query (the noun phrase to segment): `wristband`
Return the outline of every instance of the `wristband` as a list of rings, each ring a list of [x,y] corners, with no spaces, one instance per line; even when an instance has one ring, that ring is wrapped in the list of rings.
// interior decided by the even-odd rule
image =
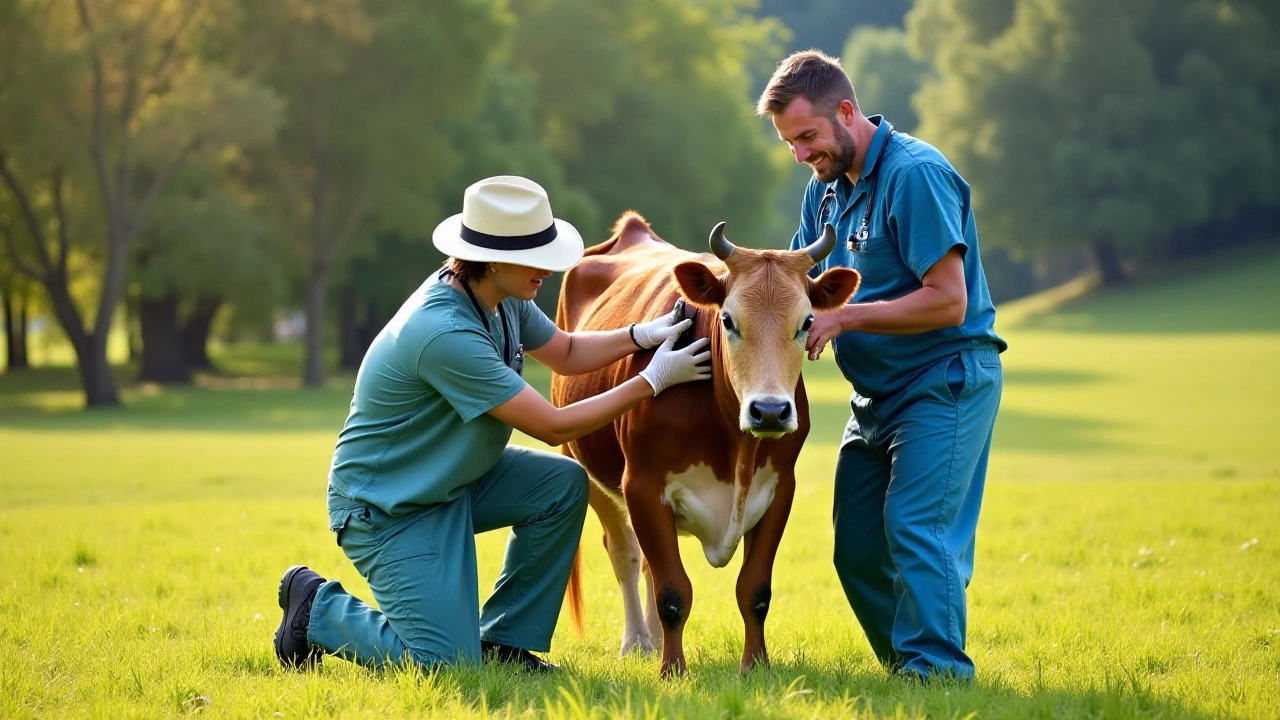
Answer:
[[[637,323],[631,323],[629,326],[629,334],[632,341],[636,346],[637,348],[644,349],[644,347],[637,340],[634,331]]]

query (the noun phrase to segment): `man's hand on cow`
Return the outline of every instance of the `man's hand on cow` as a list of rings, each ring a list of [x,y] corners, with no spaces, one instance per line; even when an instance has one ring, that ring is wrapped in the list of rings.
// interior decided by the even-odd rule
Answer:
[[[707,348],[709,343],[708,338],[700,338],[684,348],[678,350],[674,348],[677,336],[691,325],[692,320],[687,319],[673,326],[673,330],[656,350],[647,367],[638,374],[652,386],[655,396],[667,388],[680,383],[711,378],[711,368],[709,362],[710,352]]]
[[[630,329],[633,341],[642,349],[649,349],[659,346],[669,337],[676,337],[687,328],[689,324],[680,322],[685,319],[680,314],[680,307],[678,306],[668,313],[654,320],[642,323],[633,323]]]
[[[814,313],[814,320],[809,329],[806,344],[809,359],[813,362],[817,360],[828,343],[844,331],[843,316],[852,306],[847,305],[830,311],[822,311]]]

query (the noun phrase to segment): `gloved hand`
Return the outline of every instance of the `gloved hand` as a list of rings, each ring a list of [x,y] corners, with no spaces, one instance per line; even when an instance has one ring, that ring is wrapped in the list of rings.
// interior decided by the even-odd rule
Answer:
[[[654,348],[661,344],[669,337],[678,336],[684,329],[676,329],[681,327],[682,313],[682,306],[678,303],[672,311],[654,320],[642,323],[633,323],[630,327],[631,336],[636,345],[644,349]]]
[[[655,396],[668,387],[684,382],[709,379],[711,375],[710,365],[699,365],[709,360],[711,351],[705,349],[709,342],[707,338],[700,338],[686,347],[679,350],[673,349],[678,335],[688,328],[692,321],[687,319],[672,326],[670,333],[656,350],[648,366],[639,373],[653,388]]]

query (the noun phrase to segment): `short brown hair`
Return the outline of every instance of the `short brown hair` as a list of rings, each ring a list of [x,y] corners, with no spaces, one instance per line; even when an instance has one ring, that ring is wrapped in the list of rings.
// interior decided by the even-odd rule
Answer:
[[[832,118],[843,99],[851,101],[856,111],[858,106],[853,85],[837,59],[829,56],[818,49],[795,52],[780,63],[761,95],[756,108],[757,116],[771,116],[781,113],[797,97],[804,97],[813,107],[816,115]]]
[[[483,280],[492,270],[489,262],[472,261],[449,257],[444,264],[445,269],[451,274],[457,278],[460,283],[466,285]]]

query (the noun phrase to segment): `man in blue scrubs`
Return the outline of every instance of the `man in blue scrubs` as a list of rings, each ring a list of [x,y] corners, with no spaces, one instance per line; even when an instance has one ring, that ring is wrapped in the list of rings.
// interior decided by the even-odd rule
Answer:
[[[445,220],[433,232],[433,242],[450,260],[409,297],[372,344],[359,369],[349,414],[339,435],[328,478],[329,525],[339,545],[371,587],[377,610],[305,566],[290,567],[279,583],[278,598],[284,616],[274,638],[277,657],[286,668],[309,667],[327,652],[367,666],[407,662],[428,666],[493,659],[540,672],[555,668],[535,654],[550,647],[586,512],[589,480],[580,465],[563,455],[507,444],[513,428],[555,446],[600,428],[672,384],[709,378],[705,338],[677,351],[673,343],[692,322],[669,315],[610,331],[565,333],[532,303],[545,277],[576,265],[583,253],[582,239],[571,225],[553,217],[544,189],[526,178],[499,175],[468,187],[461,213]],[[654,352],[641,374],[601,394],[559,409],[553,406],[521,378],[525,352],[557,373],[569,375],[595,370],[645,348]],[[512,527],[500,576],[482,608],[479,602],[474,534],[502,527]]]
[[[885,118],[861,114],[850,80],[837,61],[815,50],[793,54],[781,63],[760,97],[757,114],[769,116],[797,159],[815,171],[803,198],[800,226],[790,245],[794,249],[813,243],[830,223],[840,242],[814,273],[839,265],[859,270],[863,284],[848,306],[816,316],[806,342],[813,361],[832,340],[838,366],[852,385],[851,409],[836,467],[834,513],[835,565],[847,597],[879,660],[890,670],[909,677],[972,679],[975,665],[965,651],[967,617],[965,591],[972,575],[975,535],[995,419],[1002,390],[1001,353],[1007,346],[992,328],[995,314],[982,268],[969,187],[939,151],[923,141],[895,131]]]

